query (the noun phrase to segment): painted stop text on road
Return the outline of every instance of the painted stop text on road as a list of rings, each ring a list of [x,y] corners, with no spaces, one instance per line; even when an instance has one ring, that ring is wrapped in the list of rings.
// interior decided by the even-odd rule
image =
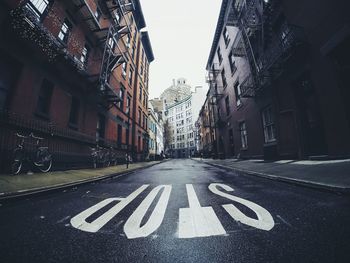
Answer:
[[[169,201],[172,189],[172,185],[160,185],[153,188],[126,221],[123,229],[125,234],[128,239],[142,238],[147,237],[156,231],[162,224]],[[211,206],[202,207],[192,184],[186,184],[186,190],[189,207],[179,208],[178,233],[178,238],[190,238],[226,235],[227,233],[224,228],[214,210]],[[235,190],[226,184],[217,183],[213,183],[208,186],[209,191],[213,194],[228,199],[229,203],[221,205],[223,209],[227,212],[234,222],[236,221],[248,226],[265,231],[270,231],[275,225],[274,220],[270,212],[261,206],[251,201],[236,196],[231,193]],[[70,222],[73,227],[84,232],[96,233],[118,214],[144,191],[150,187],[146,184],[140,187],[126,197],[122,198],[108,198],[92,206],[73,217]],[[103,208],[112,203],[113,201],[118,203],[91,222],[87,222],[87,219]],[[258,219],[247,216],[234,205],[238,203],[253,211]],[[153,202],[160,192],[160,196],[152,211],[148,212]],[[146,214],[150,214],[146,222],[141,227],[141,223]]]

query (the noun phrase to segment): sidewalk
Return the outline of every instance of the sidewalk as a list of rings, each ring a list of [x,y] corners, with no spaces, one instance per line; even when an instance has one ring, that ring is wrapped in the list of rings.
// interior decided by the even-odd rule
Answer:
[[[143,162],[130,164],[128,169],[126,169],[126,165],[119,165],[105,168],[59,171],[44,173],[25,174],[15,175],[0,175],[0,199],[4,199],[42,192],[68,187],[103,179],[113,176],[127,173],[158,164],[162,161],[153,161],[151,162]]]
[[[302,161],[288,160],[283,160],[272,162],[268,162],[261,160],[249,160],[227,159],[223,160],[215,159],[203,159],[202,162],[240,172],[244,172],[249,174],[276,180],[313,187],[326,189],[338,192],[343,192],[350,193],[350,159],[340,160],[318,161],[312,161],[306,160]],[[193,160],[201,161],[200,157]]]

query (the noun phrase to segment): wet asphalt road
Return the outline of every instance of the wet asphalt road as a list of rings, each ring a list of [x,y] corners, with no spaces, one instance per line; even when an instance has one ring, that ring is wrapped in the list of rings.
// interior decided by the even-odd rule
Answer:
[[[192,160],[171,160],[144,170],[120,177],[86,185],[66,190],[14,201],[0,202],[0,262],[187,262],[350,262],[350,201],[349,197],[244,175],[239,175]],[[85,231],[74,227],[70,221],[83,211],[109,198],[125,198],[143,185],[150,185],[113,217],[95,233]],[[266,210],[273,220],[273,226],[269,231],[245,224],[246,220],[237,221],[221,206],[225,204],[233,204],[249,218],[258,219],[256,214],[241,203],[233,201],[212,192],[208,188],[211,183],[224,184],[234,189],[232,193],[216,187],[222,192],[253,202]],[[165,189],[159,190],[144,217],[141,212],[141,228],[146,225],[157,227],[152,233],[136,232],[136,238],[123,228],[129,218],[129,229],[139,229],[138,224],[130,219],[132,214],[139,214],[136,210],[146,199],[153,189],[160,185],[172,185],[167,208],[157,210],[158,202],[166,204]],[[205,217],[200,211],[207,213],[211,208],[192,210],[188,213],[201,217],[190,227],[179,219],[181,213],[188,215],[182,208],[189,208],[189,197],[194,202],[193,192],[187,193],[186,183],[192,187],[201,207],[212,207],[217,221],[206,222],[212,217]],[[88,224],[103,216],[119,201],[114,201],[86,218]],[[200,231],[210,231],[209,236],[201,237]],[[224,233],[216,234],[221,223]],[[186,237],[191,232],[195,237]],[[156,224],[160,219],[160,227]]]

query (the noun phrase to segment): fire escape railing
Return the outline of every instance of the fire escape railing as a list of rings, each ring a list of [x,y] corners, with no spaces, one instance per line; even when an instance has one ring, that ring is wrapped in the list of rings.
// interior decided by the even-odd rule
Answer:
[[[295,48],[302,44],[306,43],[306,38],[304,32],[302,28],[294,25],[285,24],[280,32],[276,37],[272,39],[269,47],[265,51],[261,59],[262,65],[261,72],[269,72],[270,76],[274,78],[278,77],[282,72],[282,68],[284,63],[291,57]]]
[[[283,66],[287,59],[291,57],[296,47],[306,42],[304,33],[302,28],[287,23],[283,24],[278,33],[273,33],[272,27],[272,21],[276,21],[274,16],[278,13],[276,10],[280,10],[278,2],[272,0],[268,3],[263,3],[263,7],[257,0],[237,0],[232,2],[227,19],[227,24],[238,28],[239,29],[233,43],[233,55],[237,57],[246,57],[251,69],[242,82],[240,86],[241,93],[241,97],[251,98],[256,96],[264,90],[264,88],[270,85],[272,80],[280,75],[283,70]],[[255,43],[256,39],[257,32],[261,33],[262,41],[265,41],[265,48],[263,48],[259,42]],[[274,35],[273,39],[265,38],[264,34]],[[268,27],[263,30],[259,31],[263,26]],[[266,39],[270,40],[266,47]],[[250,40],[255,38],[253,42]]]
[[[121,40],[123,37],[131,32],[129,19],[127,14],[133,10],[134,10],[134,3],[130,0],[109,0],[104,2],[108,10],[115,18],[109,27],[108,32],[104,40],[104,49],[99,80],[99,90],[103,97],[105,102],[107,102],[107,107],[109,108],[116,105],[121,99],[113,87],[109,86],[109,81],[114,69],[128,61],[126,44]]]
[[[48,28],[44,26],[43,22],[38,15],[33,7],[28,3],[20,5],[11,11],[11,24],[12,28],[21,39],[27,42],[27,45],[37,50],[45,56],[48,62],[52,63],[61,61],[65,62],[79,73],[85,76],[88,76],[88,72],[87,63],[83,63],[79,58],[69,53],[66,45],[57,39]],[[55,24],[63,24],[63,22],[50,8],[47,15]]]
[[[38,17],[31,8],[26,5],[21,5],[11,11],[11,27],[22,40],[28,41],[30,46],[37,48],[39,48],[41,52],[47,56],[48,61],[53,62],[58,56],[62,50],[63,46],[42,23]]]

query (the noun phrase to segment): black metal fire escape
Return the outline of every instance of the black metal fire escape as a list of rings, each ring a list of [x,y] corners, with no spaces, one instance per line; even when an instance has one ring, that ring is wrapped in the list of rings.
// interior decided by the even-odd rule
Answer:
[[[111,25],[106,28],[101,28],[99,21],[98,21],[85,0],[73,0],[73,2],[76,6],[78,12],[82,15],[90,30],[94,34],[97,39],[97,43],[103,51],[101,66],[96,83],[98,91],[100,95],[100,104],[109,109],[117,104],[121,99],[114,88],[110,84],[110,78],[114,70],[119,66],[128,61],[127,53],[127,49],[120,40],[126,35],[130,33],[130,24],[128,16],[128,13],[134,11],[134,4],[132,0],[113,0],[99,1],[101,9],[110,17]]]
[[[114,69],[128,61],[126,48],[121,46],[120,40],[131,31],[127,14],[133,11],[134,7],[133,1],[129,0],[110,0],[105,2],[106,6],[109,12],[114,15],[115,19],[113,19],[114,23],[111,24],[109,28],[106,36],[103,40],[105,44],[101,66],[99,81],[99,91],[102,96],[104,104],[109,108],[116,105],[121,99],[113,87],[110,86],[109,81]]]
[[[281,11],[280,3],[275,0],[271,0],[267,2],[255,0],[237,0],[233,2],[228,15],[228,25],[234,26],[239,29],[233,44],[233,55],[239,57],[246,57],[250,67],[250,71],[243,80],[240,86],[241,92],[241,97],[249,98],[258,96],[274,79],[282,74],[285,62],[291,57],[293,49],[301,44],[305,43],[305,38],[303,30],[299,27],[284,22],[280,27],[279,31],[275,32],[272,24],[276,22],[276,18]]]
[[[252,45],[251,38],[255,37],[261,30],[261,20],[258,7],[258,0],[238,0],[233,2],[229,16],[229,25],[236,26],[239,30],[233,44],[233,55],[237,57],[246,57],[250,68],[250,70],[244,78],[240,85],[241,97],[248,97],[248,98],[256,96],[256,93],[259,88],[260,76],[259,77],[260,69],[256,57],[257,48]]]

